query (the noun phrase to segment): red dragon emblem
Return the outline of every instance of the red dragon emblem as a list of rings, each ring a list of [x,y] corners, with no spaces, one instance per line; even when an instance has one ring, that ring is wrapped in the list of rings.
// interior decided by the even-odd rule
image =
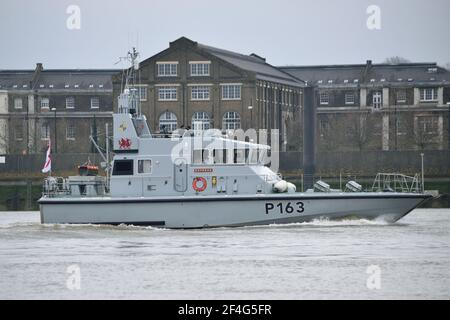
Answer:
[[[132,144],[130,139],[126,138],[121,138],[119,141],[120,150],[121,149],[129,149],[131,148],[131,144]]]

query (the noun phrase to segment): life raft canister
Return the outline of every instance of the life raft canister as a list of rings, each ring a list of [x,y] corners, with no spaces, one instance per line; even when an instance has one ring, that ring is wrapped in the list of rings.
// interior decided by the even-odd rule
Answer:
[[[207,182],[205,178],[201,177],[197,177],[193,179],[193,181],[192,185],[193,189],[197,192],[202,192],[206,189],[207,185]],[[199,184],[199,183],[201,183],[200,187]]]

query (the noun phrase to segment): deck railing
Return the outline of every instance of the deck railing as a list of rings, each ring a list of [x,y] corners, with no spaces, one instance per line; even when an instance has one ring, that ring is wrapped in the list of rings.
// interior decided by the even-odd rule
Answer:
[[[376,177],[372,186],[372,192],[383,192],[381,191],[395,192],[420,193],[422,190],[422,184],[420,180],[418,173],[414,176],[408,176],[403,174],[395,173],[378,173]]]

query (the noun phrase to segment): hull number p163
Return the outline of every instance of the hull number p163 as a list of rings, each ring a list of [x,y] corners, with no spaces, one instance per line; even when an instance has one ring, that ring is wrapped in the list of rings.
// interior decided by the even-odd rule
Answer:
[[[299,213],[303,213],[304,211],[304,203],[299,201],[294,203],[289,202],[285,203],[280,202],[278,203],[265,203],[265,212],[266,214],[273,213],[285,214]]]

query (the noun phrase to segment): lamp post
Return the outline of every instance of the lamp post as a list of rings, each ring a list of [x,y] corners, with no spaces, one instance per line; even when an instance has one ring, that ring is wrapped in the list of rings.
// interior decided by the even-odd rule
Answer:
[[[445,103],[447,104],[448,108],[448,148],[450,151],[450,102]]]
[[[422,188],[422,192],[423,194],[425,190],[424,183],[424,153],[419,154],[421,155],[421,172]]]
[[[54,112],[54,141],[55,149],[55,153],[57,153],[57,134],[56,117],[56,108],[53,108],[50,110]]]
[[[398,149],[398,124],[399,120],[398,122],[397,105],[395,108],[395,151],[399,150]]]

